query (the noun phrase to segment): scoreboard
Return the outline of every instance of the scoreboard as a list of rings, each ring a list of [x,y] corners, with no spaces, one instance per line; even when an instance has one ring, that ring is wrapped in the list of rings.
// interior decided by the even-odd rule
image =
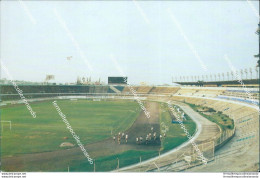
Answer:
[[[108,77],[108,84],[127,84],[127,77]]]

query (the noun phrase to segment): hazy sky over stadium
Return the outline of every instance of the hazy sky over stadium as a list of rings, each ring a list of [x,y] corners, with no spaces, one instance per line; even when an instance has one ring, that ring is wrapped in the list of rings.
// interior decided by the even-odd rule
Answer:
[[[46,74],[54,74],[57,82],[75,82],[78,76],[90,76],[97,81],[100,76],[102,81],[107,82],[107,76],[121,76],[112,58],[116,60],[122,70],[129,78],[130,84],[137,84],[143,81],[153,84],[171,83],[171,76],[177,76],[206,75],[231,71],[224,57],[226,53],[229,57],[231,62],[237,69],[255,67],[257,59],[252,56],[258,53],[258,38],[255,32],[257,28],[258,19],[253,9],[247,1],[197,1],[155,2],[111,1],[107,2],[101,1],[65,1],[61,2],[53,1],[42,1],[38,2],[26,1],[20,1],[5,2],[1,1],[1,58],[14,79],[32,81],[44,81]],[[174,16],[189,41],[208,70],[204,70],[187,43],[170,14]],[[258,11],[258,1],[250,1],[254,8]],[[66,60],[66,56],[72,56],[71,60]],[[2,71],[2,78],[7,77]]]

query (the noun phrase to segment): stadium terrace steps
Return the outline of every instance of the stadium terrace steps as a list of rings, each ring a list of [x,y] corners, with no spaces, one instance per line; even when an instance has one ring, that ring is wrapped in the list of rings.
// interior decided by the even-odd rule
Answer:
[[[126,86],[125,86],[122,92],[123,93],[128,94],[132,94],[133,89],[135,91],[137,91],[139,87],[133,86],[128,86],[130,85]],[[132,91],[131,92],[131,90],[132,90]]]
[[[122,92],[115,87],[111,85],[110,86],[109,85],[110,89],[116,93],[120,94]]]
[[[258,102],[259,98],[259,90],[256,88],[239,88],[235,89],[219,88],[208,88],[206,89],[202,87],[198,88],[199,87],[181,87],[181,88],[177,93],[177,95],[181,96],[185,96],[204,97],[226,97],[230,97],[231,100],[238,100],[242,102],[248,102],[248,99],[252,99]]]
[[[257,110],[251,107],[243,105],[239,103],[231,103],[227,101],[209,100],[211,99],[195,98],[178,96],[174,96],[175,100],[181,101],[185,100],[186,102],[194,104],[205,103],[201,105],[205,106],[210,107],[217,111],[220,111],[233,119],[236,127],[236,132],[235,136],[220,149],[216,153],[215,161],[210,163],[205,167],[201,167],[201,166],[188,169],[188,171],[222,171],[247,171],[251,170],[251,167],[256,167],[253,165],[260,164],[258,159],[259,155],[259,120],[259,116]],[[240,151],[231,152],[235,149]],[[231,154],[227,154],[228,152],[233,153]],[[244,162],[245,164],[241,164]]]
[[[150,92],[151,91],[153,87],[147,86],[140,86],[139,88],[138,86],[137,93],[141,93],[146,94]]]

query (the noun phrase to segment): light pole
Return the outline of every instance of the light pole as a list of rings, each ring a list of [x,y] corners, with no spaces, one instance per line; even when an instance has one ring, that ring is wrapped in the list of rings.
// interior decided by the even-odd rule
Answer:
[[[246,79],[248,79],[247,75],[248,73],[247,69],[244,69],[245,75],[246,75]]]
[[[258,66],[255,67],[256,73],[256,80],[258,77],[258,70],[259,72]]]
[[[241,78],[242,80],[243,78],[243,69],[240,70]]]

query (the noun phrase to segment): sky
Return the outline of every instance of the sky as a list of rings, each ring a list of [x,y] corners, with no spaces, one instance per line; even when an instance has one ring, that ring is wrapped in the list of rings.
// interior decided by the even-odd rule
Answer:
[[[259,19],[256,14],[259,10],[258,1],[149,1],[86,1],[1,1],[1,60],[15,80],[21,80],[43,82],[47,74],[55,75],[55,83],[75,82],[77,77],[91,77],[93,81],[101,78],[101,81],[107,82],[107,76],[128,76],[128,84],[138,84],[142,82],[156,85],[172,83],[172,77],[207,75],[231,71],[230,66],[224,56],[227,55],[230,62],[236,69],[254,68],[257,60],[253,56],[258,53],[258,37],[255,33]],[[4,71],[1,71],[1,78],[8,78]],[[67,60],[67,56],[72,56],[71,60]]]

